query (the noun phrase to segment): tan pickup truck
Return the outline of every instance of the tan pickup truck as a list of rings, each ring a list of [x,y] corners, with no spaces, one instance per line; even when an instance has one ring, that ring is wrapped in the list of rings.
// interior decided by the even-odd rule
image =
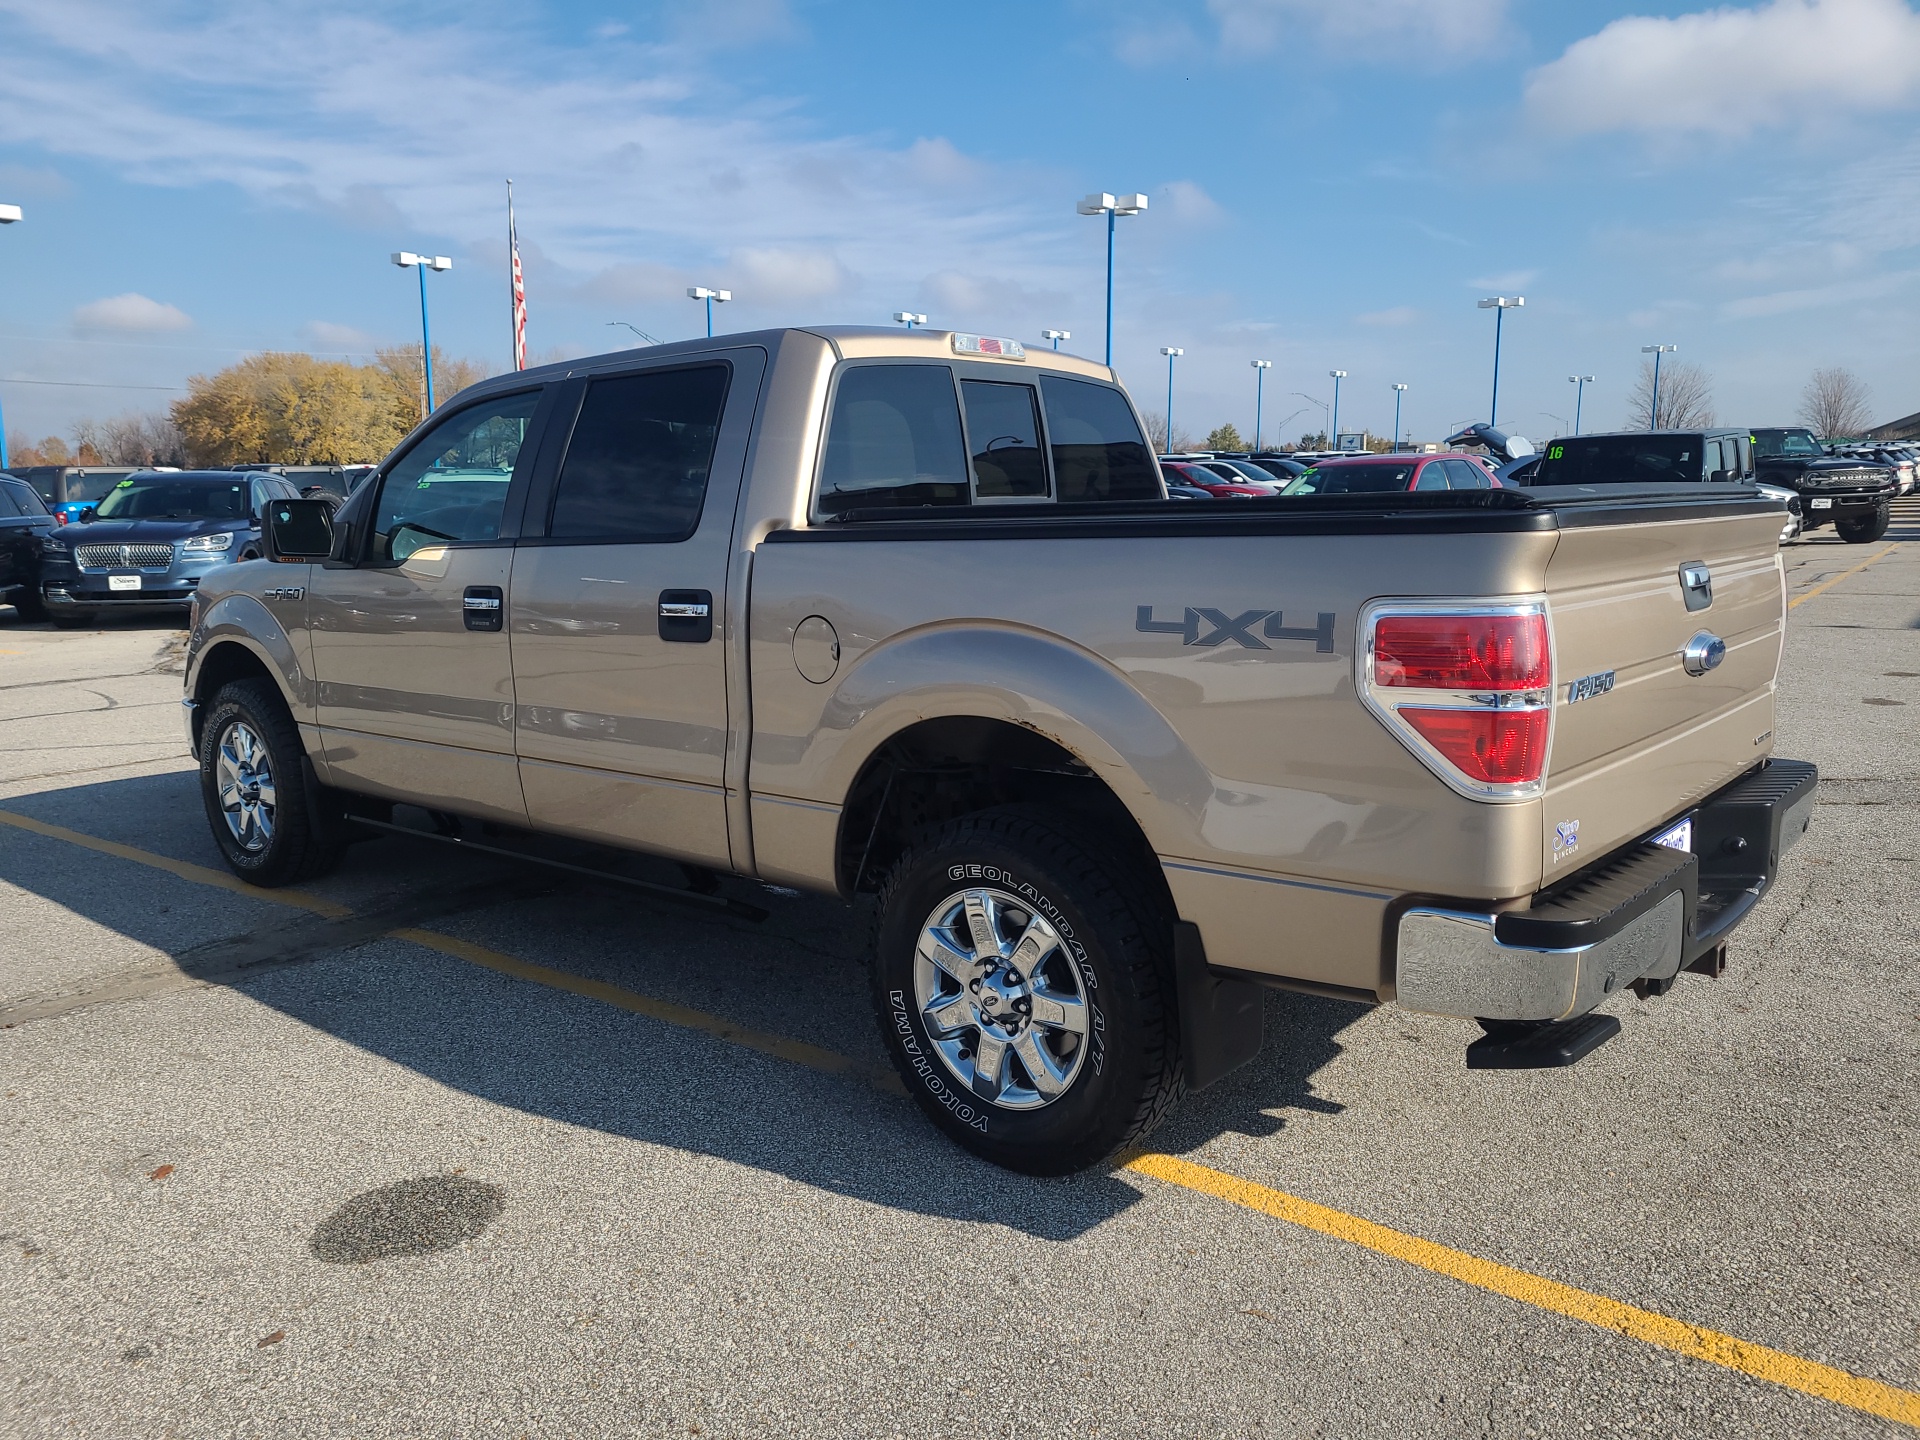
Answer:
[[[270,557],[209,575],[195,606],[184,703],[213,833],[236,874],[269,886],[333,862],[347,837],[429,811],[437,831],[542,858],[541,844],[667,856],[710,892],[715,871],[872,903],[877,1018],[908,1087],[947,1134],[982,1156],[1030,1172],[1070,1172],[1138,1141],[1175,1101],[1258,1051],[1264,985],[1481,1020],[1468,1067],[1570,1064],[1619,1028],[1594,1008],[1625,990],[1661,995],[1683,970],[1719,972],[1729,932],[1757,901],[1812,813],[1813,767],[1770,757],[1785,611],[1779,504],[1735,487],[1283,497],[1220,505],[1168,499],[1132,404],[1108,368],[987,336],[832,327],[716,337],[500,376],[464,391],[413,434],[335,516],[319,501],[277,501],[265,518]]]

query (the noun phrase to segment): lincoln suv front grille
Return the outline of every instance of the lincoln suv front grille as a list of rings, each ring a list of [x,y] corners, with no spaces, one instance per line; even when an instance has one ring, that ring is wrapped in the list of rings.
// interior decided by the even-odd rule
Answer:
[[[82,570],[95,571],[132,568],[162,570],[168,568],[174,561],[174,547],[169,544],[107,544],[80,545],[75,548],[76,561]]]

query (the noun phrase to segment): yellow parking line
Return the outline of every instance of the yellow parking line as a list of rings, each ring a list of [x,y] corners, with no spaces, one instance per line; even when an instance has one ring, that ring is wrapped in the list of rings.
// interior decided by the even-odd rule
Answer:
[[[1920,1428],[1920,1394],[1623,1303],[1402,1232],[1356,1216],[1169,1155],[1148,1152],[1128,1160],[1125,1170],[1217,1198],[1529,1305],[1876,1416]],[[828,1073],[854,1076],[891,1093],[905,1093],[896,1075],[820,1046],[739,1026],[724,1018],[515,957],[439,932],[407,927],[389,933],[437,952],[518,979],[589,999]],[[343,919],[346,908],[293,890],[261,891],[225,874],[0,810],[0,822],[172,873],[181,878]]]
[[[1920,1428],[1920,1394],[1649,1311],[1473,1255],[1172,1156],[1154,1153],[1133,1157],[1125,1169],[1253,1210],[1547,1311],[1580,1320],[1662,1348],[1900,1423]]]
[[[1787,607],[1790,610],[1830,589],[1842,581],[1862,571],[1900,547],[1897,543],[1888,546],[1868,559],[1833,577],[1792,600]]]
[[[352,912],[345,906],[292,888],[266,889],[251,885],[228,873],[174,859],[58,826],[10,811],[0,810],[0,823],[170,873],[179,878],[267,902],[300,909],[331,919],[347,918]]]

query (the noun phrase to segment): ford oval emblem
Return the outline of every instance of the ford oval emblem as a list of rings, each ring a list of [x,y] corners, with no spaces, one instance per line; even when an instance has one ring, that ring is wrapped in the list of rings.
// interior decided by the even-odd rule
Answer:
[[[1696,676],[1703,675],[1719,666],[1726,654],[1726,644],[1721,638],[1703,630],[1691,638],[1682,651],[1683,666],[1688,674]]]

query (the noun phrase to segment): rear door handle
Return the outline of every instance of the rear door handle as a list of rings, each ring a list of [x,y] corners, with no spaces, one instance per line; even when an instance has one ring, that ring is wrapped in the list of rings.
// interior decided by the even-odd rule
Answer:
[[[462,604],[463,620],[466,629],[471,631],[498,632],[503,628],[504,601],[502,588],[497,586],[468,586],[464,592]]]
[[[706,643],[712,639],[712,595],[709,590],[662,590],[659,597],[657,626],[659,638],[663,641],[683,643]]]

